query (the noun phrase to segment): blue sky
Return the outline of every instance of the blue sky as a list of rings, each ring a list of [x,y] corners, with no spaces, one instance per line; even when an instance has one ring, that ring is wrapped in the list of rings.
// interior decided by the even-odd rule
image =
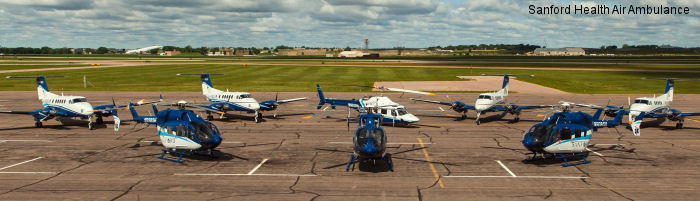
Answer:
[[[564,0],[466,0],[215,0],[182,1],[154,0],[0,0],[0,45],[10,47],[26,46],[37,47],[94,47],[135,48],[153,45],[200,46],[269,47],[279,45],[322,47],[361,47],[364,38],[369,38],[372,48],[401,46],[410,47],[424,47],[436,45],[481,44],[501,43],[510,44],[526,43],[556,47],[599,47],[603,45],[644,44],[668,44],[684,47],[700,47],[700,0],[594,0],[588,1]],[[584,16],[562,15],[532,15],[528,13],[528,5],[573,4],[621,4],[630,5],[670,5],[691,7],[691,14],[681,16],[625,15]]]

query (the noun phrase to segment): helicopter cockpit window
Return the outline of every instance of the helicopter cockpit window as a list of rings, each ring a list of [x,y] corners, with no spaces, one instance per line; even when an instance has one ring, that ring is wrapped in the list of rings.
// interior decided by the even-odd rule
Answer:
[[[383,130],[379,129],[376,129],[372,130],[372,138],[376,143],[374,144],[378,146],[376,147],[384,147],[385,143],[385,135]]]
[[[400,116],[408,114],[407,110],[404,108],[400,108],[398,109],[397,110],[399,116]]]
[[[560,131],[562,130],[558,129],[552,132],[552,142],[556,142],[560,140],[561,140],[560,133]]]
[[[185,127],[181,125],[176,127],[176,135],[182,137],[191,138],[190,134],[189,129],[188,129]]]
[[[576,129],[575,131],[574,129],[575,138],[577,138],[581,137],[582,133],[580,129]]]
[[[568,128],[562,128],[560,134],[561,132],[561,140],[567,140],[571,139],[572,135],[572,131]]]
[[[192,122],[192,126],[194,130],[197,140],[202,141],[206,141],[210,140],[213,136],[212,132],[214,127],[212,127],[211,123]]]

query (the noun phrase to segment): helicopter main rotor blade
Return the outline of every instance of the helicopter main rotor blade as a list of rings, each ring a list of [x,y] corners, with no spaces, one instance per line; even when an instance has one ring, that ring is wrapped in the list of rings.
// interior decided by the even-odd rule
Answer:
[[[435,96],[435,94],[433,93],[419,91],[403,89],[395,88],[385,88],[390,91],[402,92],[418,94],[424,95],[428,95]]]

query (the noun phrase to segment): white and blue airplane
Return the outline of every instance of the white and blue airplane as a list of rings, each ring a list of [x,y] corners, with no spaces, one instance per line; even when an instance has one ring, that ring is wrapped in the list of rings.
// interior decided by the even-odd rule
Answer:
[[[682,128],[685,117],[690,116],[700,116],[700,112],[694,112],[686,113],[679,111],[681,110],[671,108],[669,104],[673,101],[674,85],[674,80],[682,80],[684,79],[666,78],[644,78],[642,79],[659,80],[666,80],[667,82],[664,94],[659,96],[636,98],[632,104],[630,105],[628,117],[633,134],[637,136],[640,135],[641,123],[644,118],[656,119],[660,119],[663,121],[666,119],[676,122],[676,128],[680,129]],[[697,81],[696,79],[691,81]],[[629,103],[629,96],[628,101]]]
[[[209,105],[197,105],[187,104],[186,106],[205,110],[207,113],[207,120],[213,120],[212,112],[220,114],[220,118],[224,117],[226,111],[241,111],[249,113],[255,113],[254,119],[257,124],[262,120],[262,111],[274,111],[281,104],[297,101],[306,100],[306,97],[283,100],[277,100],[277,96],[274,100],[269,100],[261,102],[257,102],[249,92],[231,92],[219,90],[213,87],[210,77],[212,75],[225,75],[223,74],[176,74],[179,76],[200,76],[201,78],[202,90],[203,94],[211,104]],[[272,116],[276,118],[276,113]]]
[[[502,88],[498,91],[490,93],[481,93],[477,98],[474,105],[469,105],[461,101],[445,102],[410,98],[411,100],[445,105],[450,106],[451,109],[462,114],[462,119],[466,119],[468,110],[476,110],[476,117],[475,121],[477,125],[480,125],[480,115],[489,112],[498,112],[509,113],[515,116],[513,120],[515,122],[519,121],[519,116],[522,110],[552,107],[551,105],[539,105],[521,106],[514,103],[506,103],[506,99],[508,95],[509,77],[521,76],[523,75],[514,75],[505,74],[501,75],[488,75],[491,76],[503,76],[503,81]],[[532,77],[535,75],[527,75]]]
[[[35,127],[39,128],[43,126],[42,122],[56,117],[60,117],[88,119],[88,127],[91,131],[93,128],[93,116],[98,116],[98,123],[102,123],[102,116],[114,116],[114,128],[116,132],[119,128],[120,121],[116,109],[119,108],[114,105],[103,105],[96,107],[92,106],[84,96],[67,96],[51,93],[48,88],[46,82],[46,78],[53,77],[65,77],[63,76],[31,76],[17,77],[9,76],[6,78],[29,78],[36,79],[38,95],[39,100],[42,101],[43,108],[32,111],[0,111],[0,113],[19,114],[23,114],[32,115],[35,120]]]

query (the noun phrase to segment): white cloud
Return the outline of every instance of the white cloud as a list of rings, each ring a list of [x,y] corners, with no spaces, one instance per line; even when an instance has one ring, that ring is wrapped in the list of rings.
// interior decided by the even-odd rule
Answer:
[[[528,15],[528,5],[533,4],[561,3],[567,1],[471,0],[462,2],[431,0],[212,0],[186,1],[148,0],[0,0],[0,45],[6,46],[99,47],[131,48],[154,44],[186,46],[254,46],[297,45],[332,47],[360,47],[364,38],[369,38],[373,47],[423,47],[435,45],[497,43],[526,43],[543,45],[545,38],[549,47],[579,46],[596,47],[603,45],[619,45],[626,43],[671,44],[681,46],[700,46],[700,0],[630,0],[626,4],[642,5],[649,3],[691,7],[691,15],[673,16],[605,15],[601,16],[567,15]],[[572,2],[587,5],[606,4],[610,1],[589,0]]]

